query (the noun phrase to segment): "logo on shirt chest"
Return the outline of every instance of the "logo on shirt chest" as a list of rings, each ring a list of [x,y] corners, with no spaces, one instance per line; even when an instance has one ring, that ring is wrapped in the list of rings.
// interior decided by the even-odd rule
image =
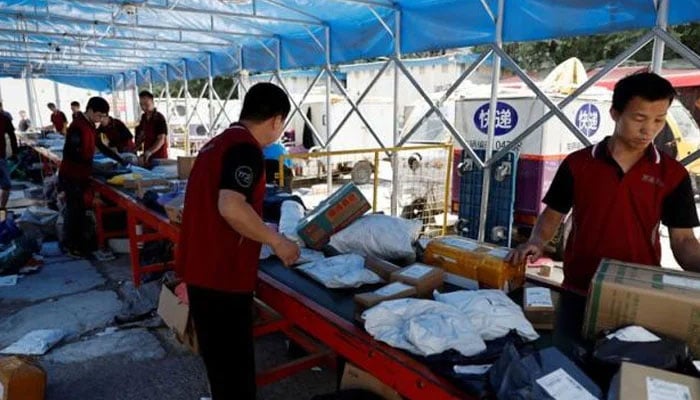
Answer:
[[[252,186],[253,180],[253,172],[251,167],[245,166],[239,166],[235,171],[235,179],[238,184],[239,185],[244,188],[248,188]]]
[[[665,185],[663,181],[659,178],[651,175],[646,174],[642,174],[642,181],[644,182],[653,184],[660,187],[664,187]]]

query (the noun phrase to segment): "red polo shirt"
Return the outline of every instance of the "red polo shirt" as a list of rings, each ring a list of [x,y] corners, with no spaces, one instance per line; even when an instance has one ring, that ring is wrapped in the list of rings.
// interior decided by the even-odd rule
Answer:
[[[91,122],[81,113],[80,113],[71,124],[68,129],[64,146],[62,161],[59,170],[59,177],[63,180],[68,180],[80,183],[87,183],[92,173],[92,165],[95,152],[96,142],[96,130],[95,125]]]
[[[143,113],[136,131],[137,140],[142,137],[143,137],[144,150],[147,150],[153,146],[157,139],[158,135],[163,134],[167,135],[168,131],[166,118],[161,113],[154,109],[153,113]],[[167,138],[159,150],[152,154],[151,158],[160,159],[168,158],[168,143]]]
[[[106,126],[101,124],[97,131],[97,132],[106,135],[108,142],[108,147],[117,149],[117,153],[131,153],[135,152],[135,146],[133,136],[129,130],[121,120],[109,117],[110,123]]]
[[[262,151],[259,144],[246,128],[241,125],[234,125],[208,142],[199,152],[188,180],[181,233],[178,249],[176,270],[187,284],[220,291],[252,293],[255,287],[261,244],[242,236],[229,225],[220,214],[218,208],[219,191],[223,189],[236,191],[244,195],[247,201],[258,214],[262,215],[263,200],[265,192],[265,175]]]
[[[650,145],[645,155],[626,174],[613,158],[608,148],[608,137],[602,142],[571,154],[562,163],[543,202],[556,211],[565,214],[572,210],[573,226],[567,241],[564,259],[564,287],[587,292],[591,280],[602,258],[609,258],[649,265],[660,265],[661,255],[659,236],[659,225],[662,221],[668,228],[691,228],[699,225],[690,179],[686,170],[680,163]]]
[[[62,132],[64,128],[68,121],[65,115],[62,111],[58,110],[57,110],[51,114],[51,121],[54,127],[57,132]]]

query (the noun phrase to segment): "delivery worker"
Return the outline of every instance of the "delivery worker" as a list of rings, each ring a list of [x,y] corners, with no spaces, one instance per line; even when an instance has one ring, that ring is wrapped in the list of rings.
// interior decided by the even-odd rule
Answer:
[[[564,287],[585,295],[602,258],[659,266],[661,255],[658,224],[662,223],[669,228],[671,246],[674,256],[683,269],[700,272],[700,244],[691,229],[699,225],[689,174],[681,164],[656,148],[652,142],[665,125],[667,112],[676,92],[667,80],[653,73],[644,72],[629,76],[619,81],[615,87],[610,112],[615,125],[613,134],[595,145],[570,154],[561,164],[543,201],[547,206],[539,218],[528,241],[509,254],[510,261],[518,263],[528,258],[533,261],[542,255],[544,245],[551,240],[564,216],[572,209],[573,227],[566,243],[564,262]]]
[[[59,110],[54,103],[48,103],[47,106],[51,112],[51,119],[52,125],[55,131],[64,135],[66,135],[68,124],[67,118],[63,112]],[[51,129],[51,125],[47,127],[47,129]]]
[[[67,132],[63,153],[63,158],[59,170],[59,190],[65,194],[66,207],[64,217],[64,241],[61,246],[68,254],[74,257],[85,257],[89,251],[82,237],[86,209],[90,206],[89,197],[90,177],[92,173],[92,165],[96,147],[105,148],[107,147],[96,142],[97,134],[95,125],[109,112],[109,104],[103,97],[92,97],[87,104],[85,113],[79,113],[71,124]],[[116,160],[123,164],[127,164],[117,156]]]
[[[207,370],[213,400],[254,399],[256,394],[252,320],[253,293],[256,285],[258,260],[262,243],[269,245],[287,267],[299,258],[300,250],[296,244],[265,225],[261,217],[265,185],[265,175],[262,148],[279,138],[290,108],[288,97],[280,88],[270,83],[260,83],[251,87],[245,96],[239,121],[212,139],[199,151],[188,181],[177,261],[177,272],[188,286],[189,301],[201,355]]]
[[[100,135],[104,134],[108,142],[107,146],[119,153],[135,153],[135,145],[132,134],[126,126],[121,120],[108,116],[104,116],[97,131]]]
[[[11,180],[9,168],[7,162],[7,150],[5,137],[8,136],[13,156],[17,154],[18,150],[18,146],[14,127],[10,119],[4,114],[0,112],[0,138],[3,138],[0,141],[0,210],[5,211],[8,202],[11,188]],[[0,215],[5,215],[3,211]]]
[[[135,132],[136,134],[136,148],[139,149],[143,145],[142,161],[144,165],[149,165],[153,159],[168,159],[168,146],[167,139],[168,129],[166,119],[161,113],[156,110],[154,102],[154,97],[152,93],[145,90],[139,93],[139,102],[143,113]]]

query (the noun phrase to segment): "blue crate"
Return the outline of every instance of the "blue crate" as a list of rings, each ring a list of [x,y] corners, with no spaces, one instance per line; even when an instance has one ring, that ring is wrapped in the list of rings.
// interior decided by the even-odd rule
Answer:
[[[486,242],[492,243],[499,246],[510,247],[513,222],[516,182],[517,161],[518,157],[515,152],[510,152],[497,162],[492,169],[486,224]],[[481,207],[481,199],[483,183],[483,170],[474,166],[470,169],[463,171],[460,181],[460,191],[459,195],[460,203],[459,212],[461,235],[473,239],[477,239],[479,230],[479,219]],[[493,240],[491,233],[494,227],[503,227],[505,231],[505,237],[499,240]],[[499,180],[496,172],[498,168],[506,167],[506,163],[510,163],[510,173]],[[469,155],[465,152],[462,157],[462,163],[468,163],[470,159]],[[486,150],[476,150],[477,155],[483,159]]]

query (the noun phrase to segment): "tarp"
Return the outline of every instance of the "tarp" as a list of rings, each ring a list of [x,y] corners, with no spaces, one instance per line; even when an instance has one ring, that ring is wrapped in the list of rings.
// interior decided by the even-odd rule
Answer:
[[[129,87],[148,84],[150,80],[149,68],[164,72],[153,76],[153,83],[163,82],[165,74],[170,79],[181,79],[185,70],[189,79],[206,78],[210,67],[214,76],[231,74],[243,68],[252,72],[319,67],[326,63],[326,41],[330,43],[329,56],[331,65],[394,55],[396,23],[400,26],[400,50],[403,54],[484,44],[494,42],[496,27],[493,16],[497,13],[498,0],[270,0],[266,1],[160,0],[135,0],[133,9],[112,0],[71,1],[67,0],[0,0],[0,75],[16,76],[31,68],[35,76],[52,77],[75,75],[74,84],[105,91],[103,76],[111,83],[112,76]],[[642,28],[652,28],[656,22],[655,0],[504,0],[504,42],[514,42],[606,33]],[[700,21],[700,0],[669,0],[668,22],[672,25]]]

